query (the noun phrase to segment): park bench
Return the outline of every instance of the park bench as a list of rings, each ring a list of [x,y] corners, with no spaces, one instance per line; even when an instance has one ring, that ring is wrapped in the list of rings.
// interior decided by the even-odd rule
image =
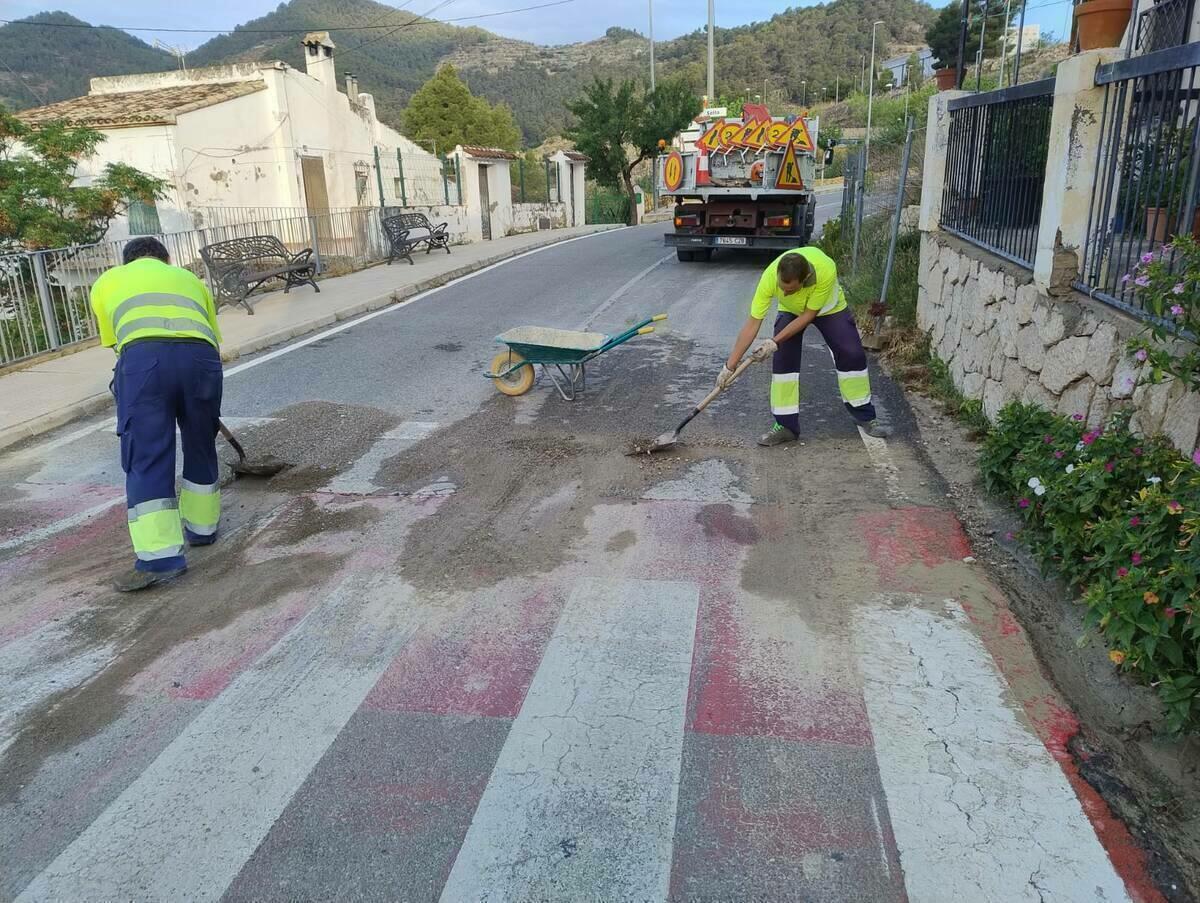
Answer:
[[[388,265],[396,259],[406,259],[414,265],[410,252],[425,243],[427,255],[434,248],[443,249],[450,253],[449,244],[448,223],[433,225],[424,213],[401,213],[383,218],[382,224],[385,236],[389,244]]]
[[[285,294],[291,287],[309,284],[319,293],[321,288],[315,283],[316,263],[312,259],[312,249],[305,249],[297,253],[290,252],[278,238],[270,235],[256,235],[218,242],[202,247],[200,253],[216,290],[218,305],[225,303],[241,304],[252,315],[254,311],[248,297],[253,290],[273,279],[283,280]]]

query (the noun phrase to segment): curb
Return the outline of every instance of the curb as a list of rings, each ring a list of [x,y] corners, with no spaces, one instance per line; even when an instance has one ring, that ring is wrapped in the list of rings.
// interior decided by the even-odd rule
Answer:
[[[613,231],[626,227],[614,224],[606,228],[597,228],[590,232],[560,237],[492,255],[410,285],[381,294],[358,304],[316,317],[236,345],[222,348],[222,360],[227,363],[314,332],[334,324],[386,307],[528,252],[589,235]],[[112,396],[104,391],[32,419],[0,431],[0,450],[54,430],[76,419],[100,412],[114,405]]]

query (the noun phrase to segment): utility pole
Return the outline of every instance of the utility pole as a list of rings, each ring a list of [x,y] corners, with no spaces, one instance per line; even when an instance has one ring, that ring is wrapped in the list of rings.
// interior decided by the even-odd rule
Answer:
[[[715,103],[714,70],[714,0],[708,0],[708,17],[707,48],[708,52],[707,63],[707,90],[710,105]]]
[[[1006,64],[1008,38],[1011,25],[1011,0],[1006,0],[1004,22],[1004,29],[1002,37],[1001,57],[999,75],[999,88],[1004,89],[1004,79]]]
[[[976,91],[978,94],[981,90],[982,65],[984,52],[984,44],[987,22],[987,14],[988,4],[987,0],[981,0],[981,31],[979,45],[976,58],[977,77],[976,80]]]
[[[874,81],[874,64],[876,40],[876,28],[884,22],[880,20],[873,23],[872,28],[871,60],[870,64],[867,125],[866,130],[864,157],[864,173],[868,171],[871,134],[871,128]]]
[[[969,28],[969,0],[960,0],[962,11],[957,59],[957,70],[956,89],[961,90],[965,76],[965,46],[968,38]]]
[[[1023,35],[1025,23],[1026,4],[1026,0],[1022,0],[1021,7],[1018,30],[1016,50],[1012,79],[1012,84],[1016,85],[1020,83],[1020,69],[1022,53]]]
[[[806,80],[801,80],[802,90],[802,102],[801,106],[807,106]]]
[[[649,42],[650,64],[650,86],[652,93],[655,89],[655,47],[653,31],[653,0],[648,0],[649,14]]]
[[[866,93],[866,55],[862,53],[860,61],[862,69],[862,73],[860,83],[860,93]]]
[[[835,75],[835,103],[840,103],[840,75]]]

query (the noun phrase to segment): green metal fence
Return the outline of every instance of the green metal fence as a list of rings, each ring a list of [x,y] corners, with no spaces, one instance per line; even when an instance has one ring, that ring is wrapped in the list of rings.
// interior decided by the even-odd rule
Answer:
[[[589,186],[588,191],[586,209],[586,222],[599,224],[610,223],[624,224],[628,222],[630,207],[630,199],[622,192]]]

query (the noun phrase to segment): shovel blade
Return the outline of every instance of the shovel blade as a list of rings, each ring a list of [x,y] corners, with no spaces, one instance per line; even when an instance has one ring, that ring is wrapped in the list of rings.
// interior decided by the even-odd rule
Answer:
[[[672,447],[677,443],[678,437],[678,430],[662,434],[653,441],[647,450],[648,454],[667,449]]]
[[[268,456],[264,458],[252,460],[240,459],[231,465],[234,472],[239,475],[266,478],[272,477],[279,473],[287,467],[288,463],[272,456]]]

